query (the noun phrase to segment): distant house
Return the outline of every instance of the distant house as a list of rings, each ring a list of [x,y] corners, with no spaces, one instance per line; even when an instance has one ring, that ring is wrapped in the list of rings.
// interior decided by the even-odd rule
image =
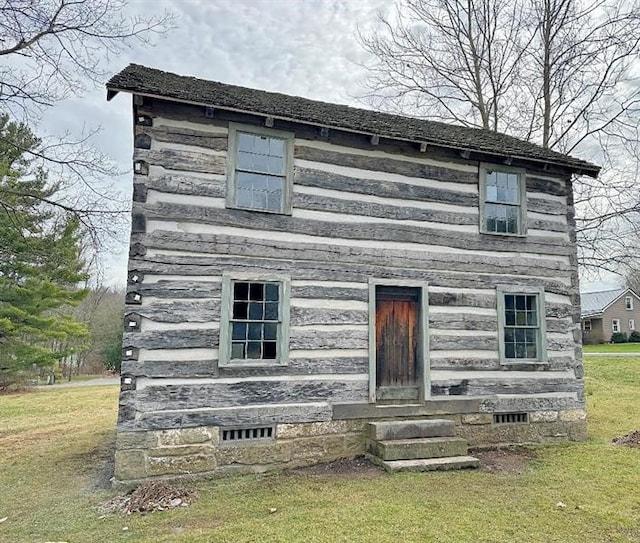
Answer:
[[[572,177],[576,173],[597,177],[598,166],[495,132],[431,122],[206,81],[131,65],[108,82],[108,98],[124,91],[133,95],[133,209],[115,474],[116,482],[191,474],[225,475],[294,467],[367,453],[391,471],[477,466],[466,453],[469,446],[585,439],[586,430]]]
[[[640,297],[629,288],[623,287],[614,289],[581,294],[581,315],[583,344],[596,344],[610,341],[612,333],[625,333],[629,335],[640,328]]]

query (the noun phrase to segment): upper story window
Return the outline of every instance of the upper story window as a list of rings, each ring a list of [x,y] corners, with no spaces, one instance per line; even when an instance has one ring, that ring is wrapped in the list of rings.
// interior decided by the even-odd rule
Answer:
[[[288,214],[291,208],[290,197],[293,172],[293,134],[259,127],[247,127],[231,123],[229,127],[227,206],[237,208],[273,213]]]
[[[490,233],[512,235],[522,235],[526,234],[525,213],[526,198],[525,177],[524,171],[518,169],[497,167],[487,164],[482,164],[480,170],[480,231],[484,233]]]
[[[546,324],[544,298],[544,290],[530,287],[517,287],[512,289],[508,287],[499,287],[497,291],[498,301],[499,345],[501,360],[506,363],[522,361],[533,362],[546,362]]]
[[[625,306],[627,310],[633,310],[633,297],[631,296],[626,296],[625,299]]]

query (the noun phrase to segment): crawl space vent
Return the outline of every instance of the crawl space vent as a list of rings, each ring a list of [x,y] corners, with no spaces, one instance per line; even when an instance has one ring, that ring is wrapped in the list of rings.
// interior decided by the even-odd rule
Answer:
[[[243,443],[255,441],[261,441],[273,439],[274,435],[274,427],[257,427],[255,428],[239,428],[223,429],[222,434],[222,442],[227,444],[236,443]]]
[[[528,423],[528,413],[501,413],[499,414],[494,414],[493,418],[493,422],[497,424],[505,424]]]

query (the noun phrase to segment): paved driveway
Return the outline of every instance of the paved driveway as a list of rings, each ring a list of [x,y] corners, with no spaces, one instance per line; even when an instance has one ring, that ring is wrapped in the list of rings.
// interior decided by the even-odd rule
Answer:
[[[120,383],[120,377],[107,377],[105,378],[100,378],[88,380],[81,381],[63,382],[57,383],[54,385],[41,385],[33,388],[44,389],[53,389],[64,388],[77,387],[94,386],[115,385]]]

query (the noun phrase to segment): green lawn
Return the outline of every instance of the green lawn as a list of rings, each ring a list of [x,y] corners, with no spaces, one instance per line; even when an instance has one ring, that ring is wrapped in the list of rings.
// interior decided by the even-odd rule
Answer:
[[[586,345],[583,346],[584,352],[591,353],[640,353],[640,343],[621,343],[617,344],[608,344]]]
[[[99,472],[109,454],[117,408],[117,386],[48,390],[0,397],[0,520],[0,542],[83,542],[311,542],[617,542],[640,541],[640,450],[610,445],[610,439],[640,427],[637,402],[640,397],[640,358],[589,358],[586,362],[590,428],[587,442],[534,448],[532,461],[523,473],[491,473],[479,471],[371,476],[355,478],[321,475],[275,475],[238,477],[198,483],[199,499],[188,508],[142,516],[110,515],[101,519],[92,506],[114,494],[111,490],[96,490]],[[566,504],[565,510],[555,507],[560,500]]]

